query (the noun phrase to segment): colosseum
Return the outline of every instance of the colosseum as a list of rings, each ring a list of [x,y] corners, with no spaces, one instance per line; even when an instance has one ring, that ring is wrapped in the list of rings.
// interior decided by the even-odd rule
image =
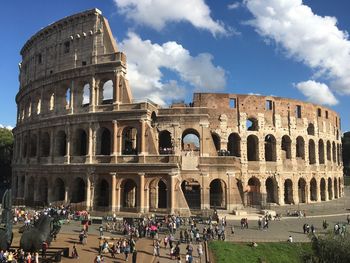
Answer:
[[[18,108],[17,125],[14,131],[15,143],[13,163],[13,197],[18,204],[35,205],[67,203],[92,211],[149,213],[186,213],[215,208],[229,212],[251,206],[279,205],[322,202],[341,197],[343,193],[343,181],[340,132],[340,119],[337,113],[325,107],[292,99],[270,96],[211,93],[194,93],[192,102],[188,104],[178,102],[163,108],[150,100],[134,101],[127,77],[126,55],[119,50],[108,23],[97,8],[64,18],[40,30],[27,41],[21,50],[22,60],[20,64],[20,87],[16,99]]]

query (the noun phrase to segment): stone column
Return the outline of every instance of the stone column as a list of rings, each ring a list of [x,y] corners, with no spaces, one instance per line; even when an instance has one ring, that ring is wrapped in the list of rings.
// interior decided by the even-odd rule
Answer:
[[[117,173],[114,172],[110,173],[110,174],[112,178],[111,189],[112,187],[111,192],[111,209],[113,212],[116,211],[116,200],[117,202],[116,193],[116,174]]]
[[[117,72],[115,72],[113,78],[113,103],[115,104],[119,103],[120,99],[119,81],[119,76]]]
[[[116,199],[115,200],[115,211],[118,212],[120,211],[121,203],[121,196],[120,183],[118,183],[116,184],[115,193],[116,191],[115,195]]]
[[[88,154],[86,162],[90,163],[90,164],[92,163],[93,155],[94,155],[93,150],[94,141],[95,133],[92,123],[89,123],[89,127],[88,140]]]
[[[72,140],[71,135],[71,131],[69,126],[67,126],[65,127],[66,137],[66,163],[69,164],[70,162],[71,152],[72,154],[71,143]]]
[[[320,180],[318,179],[316,179],[316,199],[317,199],[316,201],[320,202],[321,200],[321,193],[320,184]]]
[[[235,173],[230,171],[230,172],[225,173],[227,174],[227,180],[228,184],[226,192],[227,192],[227,209],[230,214],[234,209],[235,204],[234,203],[234,185]]]
[[[329,201],[329,197],[328,186],[328,181],[326,177],[325,180],[325,201]]]
[[[54,150],[55,144],[54,135],[54,131],[52,128],[50,131],[50,145],[49,158],[51,163],[54,163]]]
[[[299,204],[299,192],[298,185],[298,181],[294,182],[296,183],[293,182],[293,198],[294,204]]]
[[[69,191],[70,189],[68,185],[66,185],[65,188],[65,196],[64,201],[65,203],[69,203],[70,202],[69,195]]]
[[[140,190],[139,191],[139,209],[138,209],[140,213],[143,213],[144,211],[144,197],[145,181],[145,177],[144,179],[145,173],[138,173],[139,179]]]
[[[277,179],[278,187],[277,185],[278,193],[278,203],[279,205],[283,205],[285,204],[284,201],[284,181],[280,179],[278,181]]]
[[[208,179],[209,177],[209,173],[207,172],[201,172],[201,174],[200,174],[202,179],[201,182],[201,189],[200,187],[201,193],[201,209],[210,209],[210,191]]]
[[[139,154],[141,155],[145,155],[146,153],[146,140],[145,142],[146,138],[145,136],[146,128],[146,122],[143,120],[141,120],[140,123],[140,147]]]
[[[112,155],[114,156],[114,162],[117,163],[118,147],[118,125],[117,120],[114,120],[112,121],[113,125],[113,142],[112,140],[113,144],[113,148],[112,152],[113,151]]]
[[[71,82],[71,87],[70,91],[71,89],[70,96],[70,108],[69,110],[70,114],[74,114],[75,110],[75,106],[74,102],[75,98],[74,99],[75,91],[75,84],[73,79]]]
[[[99,95],[98,85],[99,85],[98,81],[96,81],[94,76],[91,77],[90,90],[90,104],[92,112],[95,112],[96,108],[96,105],[98,105]]]
[[[175,190],[176,178],[178,174],[176,173],[169,173],[170,179],[170,210],[170,214],[173,214],[175,211],[176,206],[175,195]]]

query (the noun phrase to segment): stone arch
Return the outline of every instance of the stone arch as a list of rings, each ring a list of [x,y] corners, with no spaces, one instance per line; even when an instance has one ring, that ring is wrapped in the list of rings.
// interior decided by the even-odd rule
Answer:
[[[211,134],[214,145],[217,152],[220,151],[221,147],[221,141],[220,136],[216,133],[212,132]]]
[[[150,208],[151,210],[158,209],[162,209],[167,208],[168,194],[167,185],[165,180],[163,179],[156,178],[150,182],[149,189],[149,202]]]
[[[28,188],[26,199],[26,203],[30,205],[32,205],[34,202],[34,193],[36,188],[35,185],[35,181],[34,177],[30,177],[28,181],[27,190]]]
[[[130,179],[124,179],[121,185],[121,207],[126,208],[136,208],[137,206],[137,197],[138,189],[137,185],[134,180]]]
[[[296,139],[296,158],[300,158],[304,160],[305,160],[305,142],[303,138],[304,137],[298,136]]]
[[[270,134],[269,134],[265,136],[265,142],[264,146],[265,150],[265,161],[275,162],[276,160],[276,140],[274,136]]]
[[[313,123],[309,123],[308,126],[307,130],[307,134],[313,136],[315,135],[315,129]]]
[[[90,85],[89,83],[85,83],[83,87],[82,93],[80,94],[82,94],[81,103],[82,106],[86,106],[90,104],[91,100],[91,92]]]
[[[321,201],[326,201],[326,183],[324,178],[321,178],[320,183],[320,191]]]
[[[71,203],[80,203],[86,201],[86,188],[84,180],[80,177],[76,177],[73,181],[72,183],[71,192]]]
[[[56,148],[56,155],[59,156],[65,156],[67,153],[67,140],[66,133],[62,130],[61,130],[57,132],[55,139],[56,140],[55,144]]]
[[[317,183],[315,178],[312,178],[310,181],[310,201],[317,201]]]
[[[339,187],[338,194],[339,199],[342,195],[342,182],[340,176],[338,179],[338,189]]]
[[[260,184],[260,180],[256,177],[251,177],[248,181],[247,200],[247,205],[253,206],[256,205],[260,205],[261,203],[261,199]]]
[[[200,151],[200,136],[197,130],[190,128],[191,129],[186,129],[182,134],[182,150],[185,151]]]
[[[201,186],[199,182],[193,179],[185,179],[181,184],[181,189],[185,197],[187,204],[190,209],[200,209],[201,207]]]
[[[40,203],[40,205],[44,205],[48,204],[48,182],[46,178],[40,178],[38,184],[38,196],[37,201],[41,202]]]
[[[210,206],[211,208],[222,209],[226,209],[226,185],[224,181],[220,179],[215,179],[211,181],[209,186],[210,202]]]
[[[338,191],[338,183],[337,178],[334,178],[334,197],[335,199],[339,198]]]
[[[30,157],[35,157],[37,154],[37,135],[35,134],[31,134],[30,139]]]
[[[122,154],[127,155],[137,155],[138,153],[138,144],[139,146],[138,132],[136,128],[128,126],[123,129],[122,136]]]
[[[84,129],[77,129],[74,143],[75,153],[76,156],[83,156],[87,155],[88,143],[88,139],[87,134]]]
[[[284,203],[287,204],[292,204],[294,203],[293,196],[293,183],[291,179],[286,179],[284,183]]]
[[[71,108],[71,90],[69,87],[66,89],[65,96],[65,108],[67,109]]]
[[[241,157],[241,139],[238,133],[231,133],[228,138],[227,149],[229,151],[229,155],[232,156]]]
[[[332,145],[332,157],[333,163],[336,163],[336,158],[337,160],[336,155],[336,149],[335,142],[333,142]]]
[[[167,130],[162,130],[164,131],[160,131],[158,137],[159,149],[159,153],[162,154],[173,154],[173,146],[172,142],[171,133]]]
[[[267,178],[265,184],[267,196],[266,194],[266,202],[269,203],[278,203],[278,184],[275,178],[271,177]]]
[[[109,207],[110,199],[109,195],[110,191],[109,183],[104,179],[100,179],[97,184],[96,191],[96,203],[98,207]]]
[[[113,102],[114,90],[113,85],[113,81],[111,80],[106,80],[108,81],[104,82],[102,89],[102,93],[101,100],[102,104],[112,104]]]
[[[53,192],[53,201],[64,201],[65,199],[65,185],[64,181],[60,178],[56,178],[53,185],[52,184]]]
[[[156,127],[157,123],[157,116],[155,111],[154,110],[151,114],[151,127]]]
[[[258,121],[257,119],[253,117],[249,117],[246,122],[246,125],[247,131],[258,131],[259,127],[258,125]]]
[[[324,143],[322,139],[320,139],[318,143],[319,159],[319,164],[324,164],[325,162],[324,146]]]
[[[253,135],[249,135],[247,139],[247,153],[248,161],[259,161],[259,140],[257,136]]]
[[[331,200],[333,199],[333,183],[331,178],[328,178],[328,199]]]
[[[49,110],[52,111],[54,110],[55,106],[55,93],[52,93],[50,97],[49,106]]]
[[[110,130],[104,127],[101,127],[98,132],[98,143],[97,143],[99,146],[97,154],[100,155],[110,155],[111,153],[111,149],[112,143],[111,145],[112,136]]]
[[[327,141],[327,151],[326,149],[327,153],[326,156],[327,154],[327,160],[330,161],[331,161],[331,145],[330,141]]]
[[[309,164],[315,164],[316,162],[316,156],[315,147],[315,143],[311,138],[309,141]]]
[[[306,182],[304,178],[299,178],[298,183],[298,193],[299,203],[306,203]]]
[[[44,132],[41,136],[41,152],[40,156],[44,157],[48,157],[50,152],[50,146],[51,148],[50,141],[50,136],[48,132]]]
[[[29,146],[28,137],[29,136],[25,135],[23,140],[22,153],[22,157],[25,158],[27,157],[28,149]]]
[[[282,154],[282,160],[289,159],[291,159],[292,156],[291,151],[291,140],[289,136],[288,135],[284,135],[282,138],[281,146]]]

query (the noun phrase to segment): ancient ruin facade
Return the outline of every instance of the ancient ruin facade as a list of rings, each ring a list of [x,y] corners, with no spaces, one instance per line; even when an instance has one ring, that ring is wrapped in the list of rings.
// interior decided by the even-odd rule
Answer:
[[[21,49],[22,60],[20,67],[20,88],[16,98],[18,108],[17,125],[14,131],[15,143],[13,163],[13,198],[19,203],[31,204],[68,203],[90,210],[114,211],[183,213],[200,209],[216,208],[230,211],[245,206],[276,204],[280,205],[328,201],[343,196],[343,182],[340,131],[340,119],[336,112],[318,105],[279,97],[230,94],[196,93],[189,105],[178,103],[164,108],[150,101],[134,102],[127,78],[126,55],[119,51],[107,21],[98,9],[94,9],[65,18],[52,24],[36,33]]]

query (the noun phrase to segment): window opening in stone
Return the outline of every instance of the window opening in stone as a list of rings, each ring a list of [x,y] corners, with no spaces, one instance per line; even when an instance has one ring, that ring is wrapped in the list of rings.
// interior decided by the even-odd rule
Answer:
[[[266,196],[266,202],[269,203],[277,203],[278,197],[278,191],[277,182],[275,178],[269,177],[266,181],[265,183],[267,195]]]
[[[162,130],[164,131],[159,132],[159,153],[162,154],[173,154],[174,152],[171,136],[170,132],[166,130]]]
[[[212,139],[217,153],[218,155],[222,155],[220,151],[221,148],[220,137],[218,134],[214,133],[210,134],[212,135]]]
[[[246,125],[247,131],[258,131],[258,123],[257,119],[253,118],[248,118],[246,122]]]
[[[259,141],[257,136],[253,135],[249,135],[247,139],[247,145],[248,161],[259,161]]]
[[[86,66],[87,64],[87,62],[86,61],[82,61],[82,66]]]
[[[304,140],[300,135],[298,138],[297,136],[296,143],[296,157],[305,160],[305,145]]]
[[[37,137],[34,133],[32,136],[31,134],[30,150],[30,157],[35,157],[37,154]]]
[[[331,161],[331,146],[330,141],[327,141],[327,148],[326,153],[328,162],[329,161]]]
[[[137,206],[137,187],[136,183],[132,180],[131,179],[127,179],[123,182],[121,192],[123,193],[122,206],[122,207],[127,208],[136,208]]]
[[[296,105],[296,109],[295,107],[296,113],[295,111],[296,115],[296,118],[301,118],[302,117],[301,110],[301,105]]]
[[[312,178],[310,182],[310,200],[313,201],[317,201],[317,183],[315,178]]]
[[[46,132],[42,134],[41,139],[41,156],[43,157],[47,157],[49,156],[50,148],[50,136],[48,132]]]
[[[56,94],[52,93],[50,99],[50,103],[49,108],[51,112],[54,108],[55,100],[55,95]]]
[[[38,54],[37,58],[38,64],[42,64],[42,54],[40,54],[42,53]]]
[[[298,182],[298,193],[299,203],[306,203],[306,181],[302,178],[300,178]]]
[[[325,162],[325,158],[324,143],[322,139],[320,139],[318,144],[319,158],[319,164],[324,164]]]
[[[64,53],[66,54],[70,52],[70,42],[68,41],[67,40],[64,44]]]
[[[103,86],[102,100],[102,104],[112,104],[113,102],[113,81],[111,80],[109,80],[105,82]]]
[[[250,206],[257,206],[261,204],[261,199],[260,184],[260,180],[255,177],[253,177],[248,180],[247,199],[247,205]]]
[[[275,162],[276,160],[276,140],[274,136],[270,134],[265,137],[265,161],[271,162]]]
[[[323,178],[321,178],[320,185],[320,189],[321,201],[326,201],[326,188],[325,179]]]
[[[75,146],[76,148],[76,155],[79,156],[83,156],[87,155],[87,135],[85,131],[81,129],[80,128],[77,132],[76,142]]]
[[[84,180],[82,178],[78,177],[79,178],[75,178],[72,184],[71,198],[70,202],[73,203],[80,203],[85,201],[85,197],[86,195],[85,190],[86,188]]]
[[[38,192],[37,201],[36,199],[38,205],[43,206],[48,204],[48,183],[46,178],[41,178],[39,181],[39,188],[37,194]]]
[[[269,111],[272,110],[273,110],[273,104],[272,100],[266,100],[265,105],[265,110]]]
[[[138,153],[138,142],[137,129],[132,127],[127,127],[123,130],[122,139],[122,144],[123,148],[122,149],[122,153],[125,155],[137,155]]]
[[[291,159],[292,154],[291,153],[291,140],[289,136],[285,135],[282,138],[282,142],[281,146],[282,152],[282,160]]]
[[[40,114],[41,110],[41,100],[39,97],[37,104],[37,108],[36,111],[37,109],[37,114]]]
[[[315,145],[314,141],[310,139],[309,142],[309,164],[315,164],[316,162],[315,149]]]
[[[97,198],[97,206],[100,207],[108,207],[109,205],[109,186],[108,182],[104,179],[101,179],[99,182],[97,189],[98,191],[96,196]]]
[[[293,204],[293,184],[291,180],[290,179],[286,179],[284,183],[284,203],[287,204]]]
[[[210,208],[213,209],[226,209],[226,186],[224,181],[219,179],[214,179],[210,184],[209,189],[210,187]]]
[[[167,188],[166,184],[163,180],[159,180],[158,185],[158,208],[167,208]]]
[[[311,123],[309,123],[308,126],[307,131],[308,135],[310,135],[314,136],[315,134],[315,129],[313,124]]]
[[[335,164],[336,162],[336,149],[335,142],[333,142],[332,145],[332,159]]]
[[[84,85],[83,89],[83,93],[82,106],[85,106],[90,104],[90,83],[89,85],[88,83]]]
[[[34,203],[34,195],[35,185],[35,181],[33,177],[30,177],[29,181],[28,182],[28,189],[25,200],[26,201],[26,205],[33,205]]]
[[[184,180],[181,185],[181,189],[185,197],[185,199],[189,208],[192,209],[200,209],[201,207],[201,188],[199,182],[195,180]]]
[[[66,155],[66,146],[67,142],[66,140],[66,136],[65,132],[61,130],[61,131],[58,132],[56,136],[56,155],[61,157]]]
[[[64,201],[65,199],[65,185],[62,179],[61,178],[57,178],[54,183],[53,192],[53,201]]]
[[[318,108],[317,111],[317,116],[320,117],[322,116],[322,113],[320,108]]]
[[[108,129],[104,128],[103,127],[101,135],[100,148],[100,154],[103,155],[110,155],[111,151],[111,133]]]
[[[325,111],[326,119],[328,119],[328,111],[327,110]]]
[[[66,105],[66,109],[69,109],[71,105],[70,106],[71,102],[71,90],[69,87],[66,91],[65,98]]]
[[[231,109],[236,108],[236,98],[230,98],[229,105],[229,106]]]
[[[241,157],[241,140],[240,136],[236,133],[231,133],[228,138],[227,148],[228,154],[228,155],[232,156]]]
[[[328,178],[328,199],[331,200],[333,199],[333,188],[332,179],[330,178]]]
[[[182,151],[185,151],[187,156],[188,155],[195,154],[197,151],[197,155],[200,150],[200,138],[199,134],[196,130],[192,129],[188,129],[184,131],[182,135]]]

